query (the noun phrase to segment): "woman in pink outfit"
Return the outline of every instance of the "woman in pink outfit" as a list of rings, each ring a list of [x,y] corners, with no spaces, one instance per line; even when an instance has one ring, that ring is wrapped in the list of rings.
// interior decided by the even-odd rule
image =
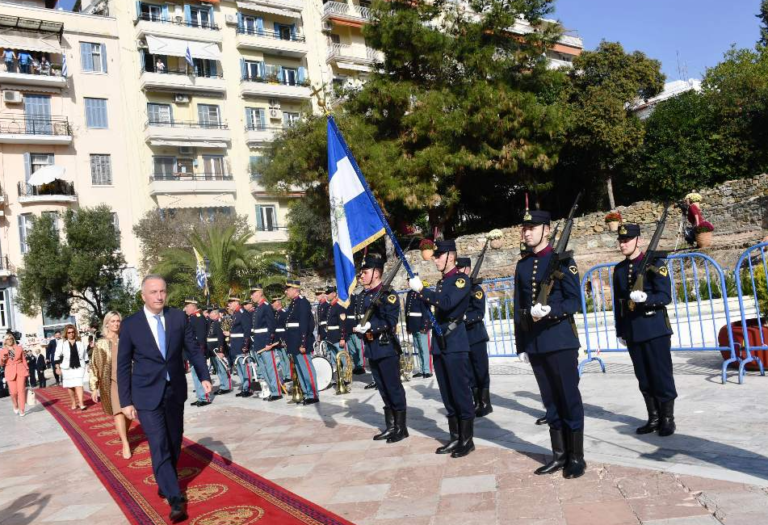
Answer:
[[[24,417],[25,413],[26,391],[26,381],[29,374],[29,370],[27,360],[22,347],[18,345],[13,335],[9,333],[5,337],[3,346],[0,350],[0,362],[5,366],[5,378],[8,385],[14,409],[14,413]]]

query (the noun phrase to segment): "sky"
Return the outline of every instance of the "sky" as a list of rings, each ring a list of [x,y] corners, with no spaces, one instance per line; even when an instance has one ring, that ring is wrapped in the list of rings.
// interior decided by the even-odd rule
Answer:
[[[642,1],[620,0],[555,0],[555,14],[547,16],[559,19],[567,30],[572,30],[583,39],[585,48],[593,51],[602,40],[620,42],[628,52],[638,50],[662,62],[662,69],[669,81],[687,78],[701,79],[707,67],[712,67],[722,60],[723,55],[733,44],[741,48],[752,48],[759,38],[759,19],[754,16],[759,10],[760,0],[646,0]]]

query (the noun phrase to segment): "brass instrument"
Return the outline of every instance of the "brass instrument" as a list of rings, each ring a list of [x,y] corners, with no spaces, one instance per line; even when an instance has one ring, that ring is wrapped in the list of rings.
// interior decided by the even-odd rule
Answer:
[[[414,368],[413,351],[413,345],[410,341],[406,341],[402,352],[400,356],[400,376],[401,382],[409,382]]]
[[[298,376],[297,367],[294,359],[291,359],[291,369],[292,391],[292,402],[298,404],[303,402],[304,398],[303,393],[300,386]]]
[[[346,394],[351,392],[352,376],[352,360],[350,354],[345,348],[339,350],[336,357],[336,368],[337,376],[336,395]],[[341,362],[343,358],[345,362]]]

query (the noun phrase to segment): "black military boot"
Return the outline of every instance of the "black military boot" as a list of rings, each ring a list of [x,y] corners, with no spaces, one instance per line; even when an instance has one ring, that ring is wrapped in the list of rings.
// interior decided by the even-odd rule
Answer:
[[[482,417],[487,415],[493,412],[493,408],[491,404],[490,393],[490,389],[482,389],[480,394],[481,406],[481,411],[478,417]]]
[[[482,402],[480,396],[480,390],[477,388],[472,388],[474,410],[476,414],[481,410],[482,406]]]
[[[386,427],[384,431],[374,436],[372,440],[384,440],[389,438],[394,432],[394,413],[389,407],[384,407],[385,423]]]
[[[574,479],[580,477],[585,473],[587,465],[584,459],[583,446],[583,430],[576,431],[568,429],[566,432],[566,448],[568,456],[568,460],[563,472],[563,477],[567,479]]]
[[[560,470],[567,464],[567,457],[565,445],[564,430],[549,428],[553,456],[553,460],[535,470],[535,474],[539,475],[550,474]]]
[[[674,434],[676,427],[674,416],[674,399],[666,402],[660,403],[660,422],[658,430],[658,435],[662,437],[666,437]]]
[[[543,425],[547,423],[547,421],[546,414],[545,416],[538,418],[535,422],[536,425]]]
[[[464,457],[476,449],[473,441],[473,427],[474,419],[469,419],[467,420],[459,420],[459,445],[454,450],[451,455],[452,458],[457,458]]]
[[[452,452],[458,447],[459,443],[459,431],[458,420],[456,416],[448,417],[449,429],[449,435],[450,433],[449,441],[447,444],[436,449],[436,454],[447,454]]]
[[[393,443],[401,441],[409,436],[406,424],[406,411],[405,410],[401,411],[394,411],[394,431],[387,439],[387,443]]]
[[[659,410],[658,401],[651,395],[643,392],[642,394],[645,402],[648,415],[648,420],[646,424],[636,429],[636,434],[642,435],[654,432],[659,428]]]

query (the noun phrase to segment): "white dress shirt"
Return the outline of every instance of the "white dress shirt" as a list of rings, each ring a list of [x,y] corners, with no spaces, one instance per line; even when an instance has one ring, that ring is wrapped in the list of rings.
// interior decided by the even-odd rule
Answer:
[[[144,312],[146,317],[153,336],[158,348],[163,354],[165,351],[165,349],[161,349],[160,346],[158,336],[156,314],[152,313],[145,305]],[[166,329],[166,324],[165,319],[163,313],[157,315],[160,315],[161,321],[164,329]],[[167,329],[166,331],[166,344],[167,342]]]

